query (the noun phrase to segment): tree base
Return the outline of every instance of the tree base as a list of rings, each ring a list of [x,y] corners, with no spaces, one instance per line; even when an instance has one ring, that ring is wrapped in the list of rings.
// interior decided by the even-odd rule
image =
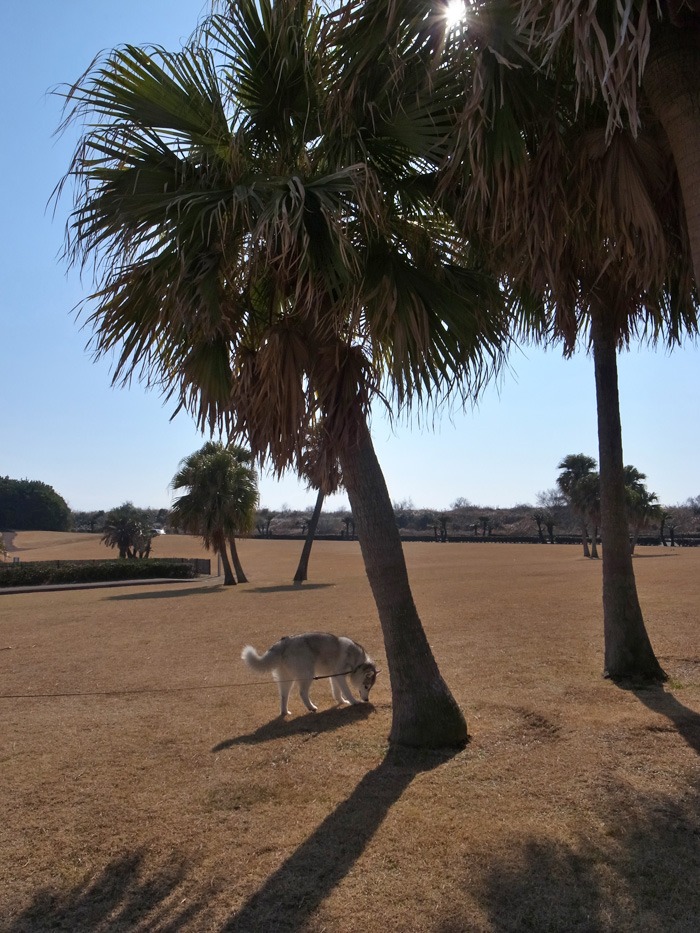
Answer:
[[[398,703],[394,699],[392,727],[388,740],[392,747],[402,747],[414,749],[462,749],[467,745],[469,738],[465,717],[450,693],[428,694],[421,690],[421,695],[403,699]]]
[[[662,668],[658,667],[658,670],[642,673],[637,672],[633,673],[614,673],[607,670],[603,671],[603,678],[610,680],[623,689],[636,689],[654,686],[669,681],[669,676]]]

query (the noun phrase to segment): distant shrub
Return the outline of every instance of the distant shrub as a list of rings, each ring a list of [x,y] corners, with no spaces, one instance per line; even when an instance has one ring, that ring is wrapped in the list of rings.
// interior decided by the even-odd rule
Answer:
[[[195,572],[192,564],[164,559],[146,560],[116,560],[81,562],[61,561],[31,562],[0,566],[0,587],[12,587],[97,582],[108,582],[124,580],[163,578],[181,579],[194,577]]]

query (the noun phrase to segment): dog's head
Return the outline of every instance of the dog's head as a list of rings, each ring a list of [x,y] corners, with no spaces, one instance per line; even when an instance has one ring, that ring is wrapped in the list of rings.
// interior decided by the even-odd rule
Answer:
[[[357,667],[353,672],[351,678],[358,690],[362,701],[367,702],[369,698],[369,693],[375,682],[378,672],[376,665],[372,662],[365,662]]]

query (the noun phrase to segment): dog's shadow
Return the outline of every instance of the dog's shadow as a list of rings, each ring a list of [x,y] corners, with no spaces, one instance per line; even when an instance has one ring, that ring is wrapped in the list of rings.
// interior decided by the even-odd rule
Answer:
[[[212,748],[212,753],[216,753],[238,745],[256,744],[300,734],[316,735],[337,730],[342,727],[368,718],[375,710],[373,703],[365,702],[350,706],[334,707],[318,712],[305,714],[290,720],[279,717],[257,728],[253,732],[222,741]]]

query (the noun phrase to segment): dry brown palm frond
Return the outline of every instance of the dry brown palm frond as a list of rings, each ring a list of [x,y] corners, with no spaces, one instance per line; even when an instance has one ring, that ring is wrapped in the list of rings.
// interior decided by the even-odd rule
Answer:
[[[372,399],[379,395],[378,378],[362,347],[337,343],[315,349],[310,384],[317,400],[325,434],[325,457],[338,459],[340,452],[357,444],[366,428],[366,422]]]
[[[304,445],[299,457],[298,468],[299,475],[309,483],[311,487],[329,495],[337,491],[342,484],[342,472],[339,461],[333,455],[330,448],[329,438],[324,421],[320,420],[313,425],[307,432],[304,441]]]
[[[534,94],[530,94],[531,74],[523,70],[518,63],[510,63],[496,55],[489,46],[473,53],[465,65],[461,108],[456,114],[449,155],[441,168],[439,191],[442,196],[458,193],[458,209],[455,216],[460,227],[468,236],[473,231],[486,235],[495,247],[508,241],[513,225],[525,224],[527,216],[527,179],[529,170],[529,154],[522,124],[535,125],[539,119]]]
[[[232,377],[231,404],[239,423],[245,425],[245,432],[256,455],[264,457],[267,452],[275,468],[281,472],[294,461],[311,416],[308,386],[305,376],[309,368],[309,347],[302,332],[291,322],[284,320],[271,326],[263,335],[259,347],[241,349],[236,358],[236,366]]]
[[[650,45],[650,0],[621,0],[604,4],[591,0],[520,0],[519,26],[529,38],[531,47],[544,49],[543,62],[545,66],[553,65],[557,59],[573,60],[578,87],[577,106],[585,99],[594,100],[600,95],[608,110],[606,132],[609,137],[615,130],[627,125],[635,135],[640,126],[638,90]]]
[[[554,120],[543,134],[531,163],[528,184],[528,218],[523,227],[524,235],[524,246],[527,252],[525,261],[531,269],[534,289],[544,293],[550,283],[561,281],[563,257],[567,241],[562,232],[568,230],[571,224],[565,188],[567,153],[562,135]],[[521,231],[514,232],[514,241]]]

